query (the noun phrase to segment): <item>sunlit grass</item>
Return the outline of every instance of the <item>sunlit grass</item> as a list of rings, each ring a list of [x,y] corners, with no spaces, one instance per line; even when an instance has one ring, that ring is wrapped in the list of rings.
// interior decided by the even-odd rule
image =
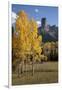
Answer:
[[[58,82],[58,62],[44,62],[43,64],[36,64],[34,66],[35,67],[35,72],[34,75],[32,76],[32,70],[31,70],[31,65],[27,65],[26,70],[25,69],[23,74],[20,74],[20,77],[17,76],[17,73],[14,73],[12,74],[12,83],[13,85],[23,85],[23,84],[43,84],[43,83],[57,83]],[[26,71],[27,70],[27,71]]]

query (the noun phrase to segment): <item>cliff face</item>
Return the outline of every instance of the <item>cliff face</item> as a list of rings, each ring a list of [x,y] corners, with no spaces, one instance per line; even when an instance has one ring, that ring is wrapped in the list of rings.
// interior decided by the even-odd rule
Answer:
[[[58,27],[54,26],[56,27],[50,26],[49,29],[49,31],[44,30],[44,32],[41,26],[40,28],[39,26],[38,30],[38,34],[42,35],[43,36],[42,39],[43,42],[52,41],[58,41]]]

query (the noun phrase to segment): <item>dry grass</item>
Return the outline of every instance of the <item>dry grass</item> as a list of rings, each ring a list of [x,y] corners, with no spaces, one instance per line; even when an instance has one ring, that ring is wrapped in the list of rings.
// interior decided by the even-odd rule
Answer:
[[[36,64],[34,65],[35,69],[35,72],[33,76],[32,75],[32,66],[31,65],[27,65],[26,70],[28,71],[26,71],[22,74],[20,74],[20,78],[18,78],[17,73],[13,73],[12,76],[12,85],[17,85],[30,84],[38,84],[51,83],[57,83],[58,81],[58,62],[45,62],[42,64]]]

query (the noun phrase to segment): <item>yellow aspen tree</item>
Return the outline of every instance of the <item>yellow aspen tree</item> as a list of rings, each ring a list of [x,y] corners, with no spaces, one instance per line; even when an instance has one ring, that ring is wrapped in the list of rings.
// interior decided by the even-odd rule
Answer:
[[[33,51],[31,51],[33,55],[32,62],[32,72],[33,70],[32,76],[34,73],[34,65],[35,59],[38,59],[39,60],[40,55],[41,57],[41,51],[42,53],[41,49],[41,45],[42,37],[38,35],[38,31],[36,22],[35,22],[33,18],[30,22],[31,27],[30,31],[31,30],[30,40],[31,42],[31,50]]]
[[[29,26],[30,28],[29,21],[29,20],[25,12],[24,11],[20,11],[18,14],[18,17],[16,21],[16,32],[18,32],[18,39],[20,51],[19,50],[20,56],[19,56],[21,59],[22,63],[22,67],[24,67],[24,60],[27,58],[24,58],[27,53],[28,51],[29,53],[30,47],[29,34],[29,29],[30,31]]]
[[[19,50],[19,59],[22,64],[22,67],[24,67],[24,60],[28,60],[26,59],[26,55],[29,55],[33,57],[33,62],[35,61],[35,57],[38,55],[39,58],[41,55],[42,50],[41,47],[42,37],[38,35],[38,31],[36,22],[33,20],[35,19],[29,20],[27,15],[23,10],[19,12],[18,15],[16,22],[16,32],[19,33],[15,36],[17,36],[17,39],[16,39]],[[32,65],[34,69],[34,67],[34,62],[33,65]],[[34,70],[33,68],[33,73],[34,75]]]

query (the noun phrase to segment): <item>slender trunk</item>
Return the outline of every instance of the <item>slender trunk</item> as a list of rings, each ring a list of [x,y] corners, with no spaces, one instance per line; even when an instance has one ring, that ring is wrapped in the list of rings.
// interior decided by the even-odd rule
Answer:
[[[18,68],[18,77],[20,77],[21,73],[21,63],[19,61]]]
[[[27,73],[27,61],[26,63],[26,69],[25,67]]]
[[[27,62],[25,60],[25,66],[24,69],[26,73],[27,71]]]
[[[24,73],[24,60],[22,60],[21,71],[21,73]]]
[[[34,60],[32,60],[32,75],[34,75]]]
[[[19,68],[19,64],[18,67],[18,77],[20,77]]]

